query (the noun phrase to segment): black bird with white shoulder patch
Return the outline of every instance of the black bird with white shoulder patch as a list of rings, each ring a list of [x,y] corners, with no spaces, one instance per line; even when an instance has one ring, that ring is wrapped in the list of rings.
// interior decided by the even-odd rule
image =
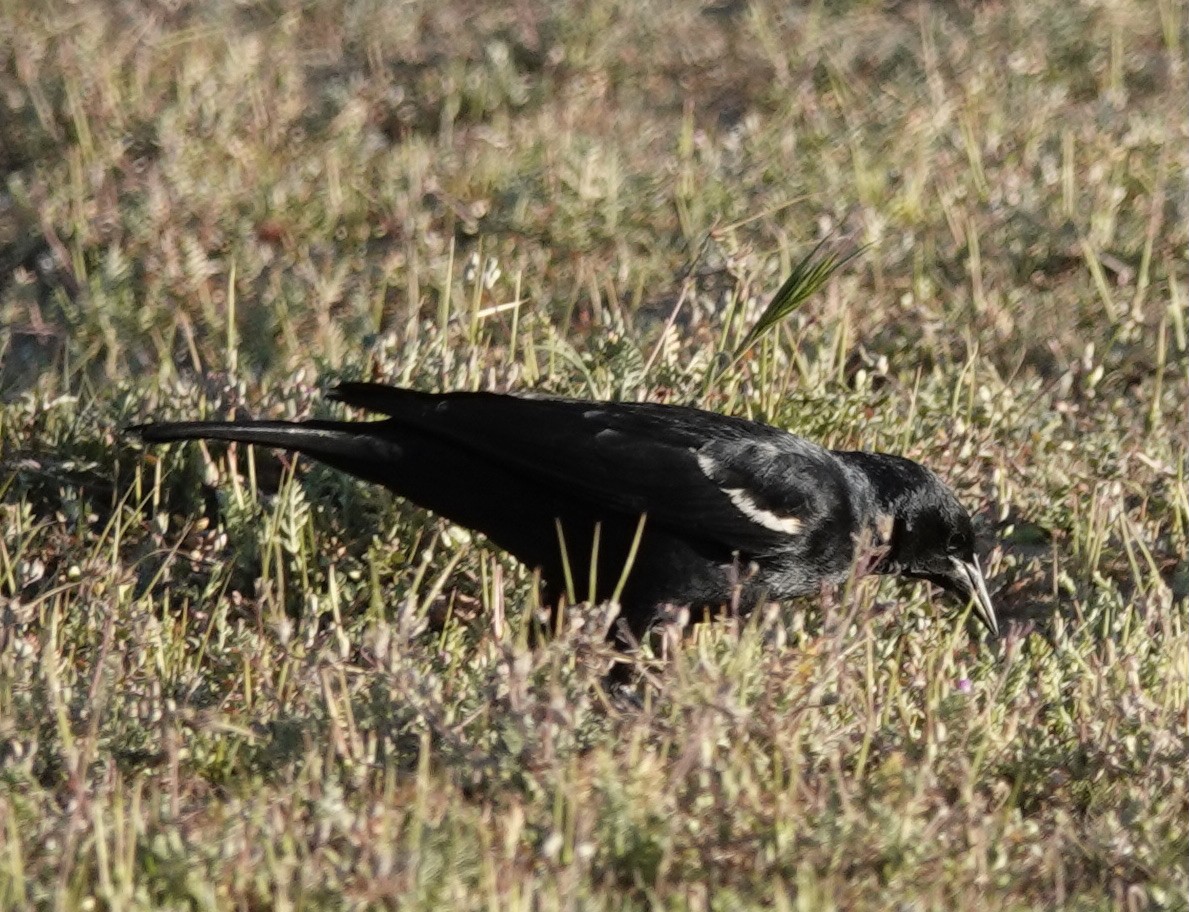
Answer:
[[[761,423],[687,407],[637,402],[596,402],[540,395],[473,392],[428,393],[374,383],[344,383],[331,392],[332,399],[385,417],[366,421],[207,421],[143,424],[129,429],[148,444],[200,439],[242,442],[294,451],[386,488],[445,518],[482,534],[530,568],[539,568],[549,598],[566,593],[567,581],[579,597],[611,598],[619,586],[622,615],[638,637],[666,605],[710,610],[734,603],[744,610],[763,602],[813,593],[845,580],[853,569],[861,541],[877,540],[883,545],[872,571],[931,581],[967,604],[993,635],[997,633],[996,617],[977,558],[971,519],[952,492],[932,471],[906,458],[882,453],[831,451],[805,439]]]

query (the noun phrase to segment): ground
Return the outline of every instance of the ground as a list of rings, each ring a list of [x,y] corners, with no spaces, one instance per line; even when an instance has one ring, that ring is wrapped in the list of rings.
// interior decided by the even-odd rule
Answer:
[[[1179,0],[775,3],[586,2],[56,2],[0,4],[0,909],[1054,909],[1184,909],[1189,903],[1189,532],[1185,4]],[[687,630],[675,618],[648,647],[647,680],[627,696],[601,688],[607,608],[575,607],[555,639],[533,646],[531,579],[487,544],[376,490],[274,454],[194,445],[145,452],[120,428],[153,417],[332,415],[323,393],[338,378],[381,378],[426,388],[532,389],[691,403],[769,421],[836,447],[892,450],[925,462],[951,482],[974,513],[1005,636],[991,642],[959,608],[916,586],[863,578],[838,593]],[[822,289],[738,358],[739,346],[783,278],[821,239],[846,262]]]

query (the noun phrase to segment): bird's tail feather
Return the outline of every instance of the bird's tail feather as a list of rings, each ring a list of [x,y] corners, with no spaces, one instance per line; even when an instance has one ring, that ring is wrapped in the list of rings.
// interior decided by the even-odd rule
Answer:
[[[390,444],[382,438],[368,432],[368,423],[329,421],[311,421],[297,422],[261,420],[257,421],[195,421],[142,424],[130,427],[128,431],[147,443],[163,443],[199,439],[228,441],[259,445],[300,452],[325,461],[335,462],[340,459],[383,458]]]

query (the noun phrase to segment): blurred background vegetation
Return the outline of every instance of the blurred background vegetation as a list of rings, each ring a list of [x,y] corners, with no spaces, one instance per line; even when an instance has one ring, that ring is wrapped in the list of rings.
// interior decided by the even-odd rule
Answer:
[[[564,4],[215,3],[7,4],[5,65],[0,76],[0,164],[6,179],[0,210],[6,388],[17,382],[23,354],[70,379],[226,368],[227,294],[236,293],[240,367],[252,374],[350,358],[369,340],[454,307],[469,255],[496,258],[501,276],[483,292],[481,305],[521,298],[565,333],[600,332],[620,322],[643,340],[692,269],[699,294],[691,319],[710,334],[721,285],[745,280],[757,295],[774,289],[790,260],[830,229],[874,247],[811,316],[830,323],[849,312],[851,343],[907,366],[962,358],[971,344],[999,371],[1056,378],[1085,356],[1108,369],[1106,392],[1134,388],[1162,358],[1157,336],[1168,317],[1170,275],[1184,261],[1185,220],[1182,6],[1174,2],[1046,3],[639,4],[602,1]]]

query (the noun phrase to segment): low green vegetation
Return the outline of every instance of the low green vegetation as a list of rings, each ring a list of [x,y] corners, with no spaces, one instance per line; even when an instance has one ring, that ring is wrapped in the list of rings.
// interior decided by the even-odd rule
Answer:
[[[1186,323],[1186,5],[1178,0],[769,4],[365,2],[78,2],[0,5],[0,909],[1185,909],[1189,904],[1189,346]],[[154,417],[331,415],[322,393],[338,378],[380,379],[434,389],[522,389],[688,403],[769,421],[834,447],[898,451],[937,469],[975,512],[1005,636],[991,643],[968,617],[922,588],[863,578],[839,593],[692,629],[664,625],[641,660],[647,679],[631,698],[602,689],[608,607],[573,607],[553,640],[530,647],[537,610],[528,576],[483,541],[335,472],[261,451],[194,444],[144,452],[119,429]],[[786,276],[825,237],[831,257],[862,251],[758,339],[748,335]]]

